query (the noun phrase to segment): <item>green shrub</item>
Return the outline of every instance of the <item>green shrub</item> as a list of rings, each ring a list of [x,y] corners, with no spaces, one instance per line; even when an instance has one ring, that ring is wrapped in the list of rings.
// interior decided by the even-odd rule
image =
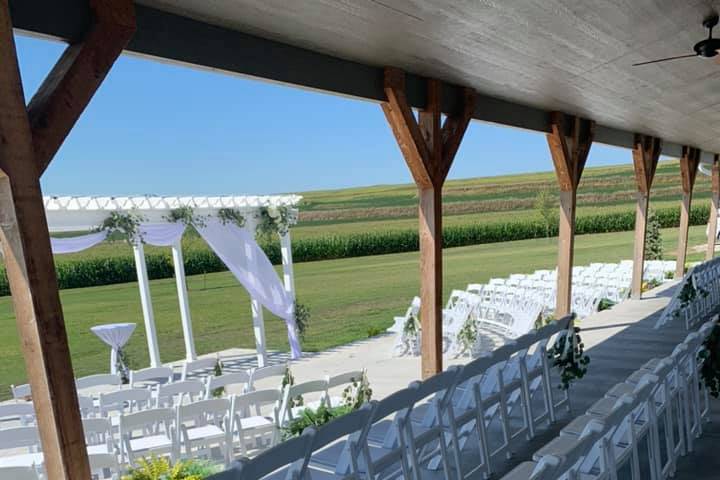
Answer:
[[[295,240],[293,244],[293,256],[296,263],[312,261],[417,251],[419,247],[419,239],[417,230],[374,232],[353,235],[339,236],[335,235]],[[133,255],[119,255],[109,257],[66,261],[60,257],[55,261],[60,289],[88,287],[137,281]],[[557,235],[557,225],[550,227],[541,220],[448,226],[443,231],[443,243],[446,248],[499,242],[541,238]],[[588,234],[634,230],[635,216],[633,211],[591,215],[578,217],[576,221],[576,234]],[[228,270],[220,259],[207,247],[192,246],[184,252],[185,271],[188,276]],[[174,274],[170,252],[166,254],[147,254],[146,259],[149,279],[171,278]],[[662,228],[679,226],[679,207],[655,211],[657,221]],[[282,263],[279,242],[261,242],[261,246],[273,264]],[[690,225],[704,225],[709,217],[709,207],[705,205],[691,209]],[[0,269],[0,296],[10,294],[4,269]]]

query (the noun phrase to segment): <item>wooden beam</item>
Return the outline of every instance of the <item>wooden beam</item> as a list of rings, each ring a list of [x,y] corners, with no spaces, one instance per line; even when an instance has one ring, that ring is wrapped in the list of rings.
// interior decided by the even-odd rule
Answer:
[[[558,260],[556,317],[559,318],[571,313],[572,285],[572,270],[574,250],[576,199],[577,190],[592,143],[594,137],[595,123],[589,120],[569,117],[559,112],[553,112],[550,117],[550,131],[547,135],[547,139],[560,188],[560,208],[558,250]],[[565,137],[571,119],[570,137]]]
[[[35,138],[25,103],[7,0],[0,0],[0,147],[0,239],[28,376],[44,454],[44,466],[50,479],[90,479],[89,468],[64,320],[60,300],[39,178],[40,174],[67,134],[99,83],[98,79],[83,79],[83,75],[96,77],[104,68],[106,56],[100,53],[105,48],[118,50],[113,35],[90,34],[92,55],[81,48],[70,68],[56,68],[44,84],[36,103],[39,114],[36,118],[39,136]],[[107,18],[133,7],[131,1],[114,2],[104,0],[91,3],[102,25],[113,24]],[[37,155],[34,139],[42,154]]]
[[[715,154],[713,159],[712,168],[712,174],[711,181],[712,185],[711,190],[711,199],[710,214],[708,224],[708,239],[706,255],[706,260],[711,260],[714,256],[716,240],[717,240],[718,210],[720,207],[720,155]]]
[[[136,30],[133,3],[126,0],[89,0],[94,14],[94,21],[82,41],[69,45],[30,101],[28,111],[33,138],[36,159],[39,173],[43,173],[97,90],[112,66]]]
[[[681,208],[675,278],[681,278],[685,272],[685,263],[687,250],[692,193],[700,160],[700,150],[696,148],[685,146],[680,160],[681,182],[683,193]]]
[[[647,220],[650,192],[662,147],[662,141],[658,138],[638,134],[635,138],[635,143],[632,154],[637,189],[636,200],[636,215],[634,243],[633,274],[631,288],[631,298],[640,299],[642,294]]]
[[[475,96],[472,90],[464,89],[462,101],[463,107],[458,115],[449,115],[441,127],[441,101],[442,97],[441,82],[434,80],[427,81],[427,99],[424,107],[420,110],[417,121],[406,98],[404,72],[393,68],[386,68],[384,83],[387,100],[381,105],[418,188],[419,204],[420,268],[421,279],[422,377],[426,378],[442,371],[442,304],[442,187],[457,152],[475,106]]]

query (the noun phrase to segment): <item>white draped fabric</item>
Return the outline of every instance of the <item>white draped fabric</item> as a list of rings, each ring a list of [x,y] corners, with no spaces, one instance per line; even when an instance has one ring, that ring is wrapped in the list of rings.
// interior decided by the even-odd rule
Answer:
[[[257,300],[272,313],[284,319],[287,326],[292,359],[301,357],[301,351],[296,329],[294,313],[294,300],[291,294],[284,289],[283,284],[271,263],[250,232],[233,224],[228,223],[224,225],[216,219],[209,219],[204,227],[199,227],[198,232],[249,293],[251,297]]]
[[[100,243],[107,238],[109,231],[101,231],[74,237],[57,238],[51,237],[51,245],[53,254],[63,254],[79,252],[92,247]]]
[[[135,329],[136,323],[117,323],[115,324],[108,324],[91,327],[91,331],[101,339],[105,343],[111,347],[110,370],[113,375],[117,373],[118,356],[119,352],[128,341]]]
[[[172,246],[179,240],[180,240],[186,227],[184,223],[178,222],[176,223],[148,224],[141,224],[139,228],[139,232],[143,242],[150,245],[159,246]]]

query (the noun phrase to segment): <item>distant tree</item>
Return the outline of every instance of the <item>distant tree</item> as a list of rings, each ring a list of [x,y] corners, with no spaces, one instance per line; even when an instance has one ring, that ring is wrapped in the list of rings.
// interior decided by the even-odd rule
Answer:
[[[648,215],[645,245],[645,260],[661,260],[663,257],[663,242],[660,228],[661,226],[658,218],[654,211],[651,210]]]
[[[553,227],[557,225],[559,220],[558,208],[556,199],[549,188],[545,186],[542,190],[538,191],[535,201],[535,207],[542,219],[544,223],[546,231],[546,237],[550,237]]]

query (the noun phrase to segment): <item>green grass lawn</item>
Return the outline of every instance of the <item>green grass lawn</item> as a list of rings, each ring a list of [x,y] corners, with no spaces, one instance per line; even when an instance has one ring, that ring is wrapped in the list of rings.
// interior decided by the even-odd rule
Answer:
[[[385,328],[391,324],[393,315],[402,314],[419,288],[418,253],[398,254],[304,263],[295,265],[298,300],[311,308],[312,317],[304,345],[305,350],[320,350],[366,337],[369,327]],[[136,322],[139,326],[128,346],[128,352],[135,367],[146,367],[148,362],[138,290],[135,283],[60,291],[76,376],[81,376],[108,370],[108,349],[88,330],[94,324],[117,322]],[[187,278],[198,354],[234,347],[254,347],[248,295],[229,272]],[[444,251],[446,296],[452,288],[464,288],[469,282],[485,282],[490,278],[554,267],[557,253],[556,239],[538,239],[448,249]],[[169,361],[183,358],[184,350],[174,279],[151,281],[154,310],[162,360]],[[10,297],[0,298],[0,389],[0,399],[9,396],[8,384],[25,382],[24,367]],[[633,232],[577,236],[575,264],[581,265],[596,261],[615,261],[631,258]],[[287,350],[286,331],[283,322],[266,312],[266,331],[269,348]],[[676,229],[663,230],[665,249],[670,253],[676,246]],[[705,227],[692,227],[689,245],[703,244]],[[701,260],[702,253],[691,255],[690,260]]]

